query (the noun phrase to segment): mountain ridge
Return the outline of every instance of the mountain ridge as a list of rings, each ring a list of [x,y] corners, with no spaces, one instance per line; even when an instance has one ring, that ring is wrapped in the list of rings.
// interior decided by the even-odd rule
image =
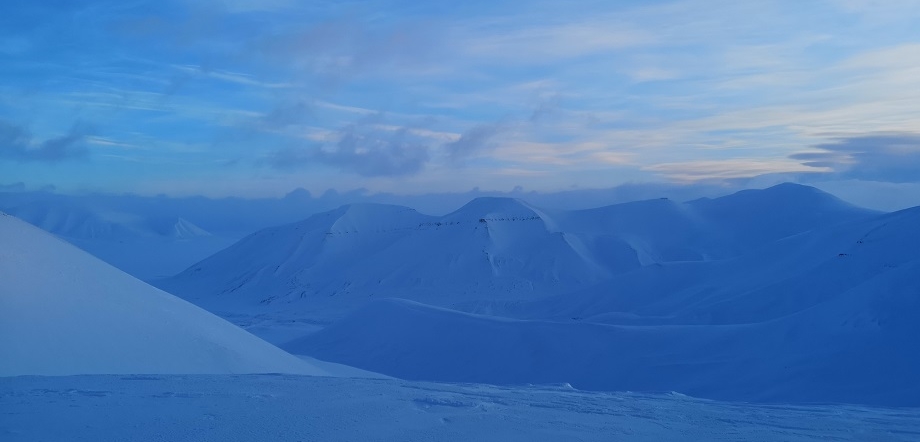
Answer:
[[[253,307],[331,312],[324,320],[332,319],[372,298],[395,296],[448,307],[472,306],[484,300],[528,300],[557,295],[639,269],[663,263],[725,259],[815,227],[869,216],[875,212],[852,207],[810,187],[789,185],[707,202],[704,208],[663,199],[640,201],[578,211],[546,210],[512,198],[478,197],[459,209],[441,217],[423,215],[407,207],[382,205],[353,205],[318,214],[296,223],[261,230],[173,277],[157,281],[157,286],[218,311],[245,311]],[[765,210],[781,211],[789,194],[797,195],[794,208],[821,202],[814,212],[790,213],[787,220],[759,224],[748,219],[741,228],[726,232],[723,220],[713,217],[734,205],[745,205],[749,199],[773,201]]]

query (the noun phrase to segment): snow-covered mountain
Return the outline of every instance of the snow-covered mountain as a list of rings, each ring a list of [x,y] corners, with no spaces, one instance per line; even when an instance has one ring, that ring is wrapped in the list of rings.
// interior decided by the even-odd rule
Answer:
[[[208,373],[274,373],[327,374],[321,370],[280,350],[231,324],[189,303],[150,286],[112,267],[54,236],[0,211],[0,363],[0,376],[30,375]]]
[[[764,190],[745,190],[719,198],[712,199],[704,198],[687,203],[699,215],[710,222],[712,227],[728,237],[728,242],[737,254],[745,253],[754,248],[785,237],[817,228],[821,228],[879,213],[856,207],[832,195],[815,188],[791,183],[783,183]]]
[[[911,224],[920,221],[920,207],[805,232],[778,240],[731,259],[701,262],[676,262],[646,267],[587,288],[531,302],[490,306],[489,311],[522,319],[535,318],[562,320],[572,319],[624,325],[635,323],[683,325],[704,324],[745,324],[775,320],[818,305],[842,293],[885,277],[891,271],[920,259],[920,239]]]
[[[320,319],[334,318],[371,300],[394,296],[436,305],[477,311],[484,305],[561,295],[649,266],[681,262],[702,262],[736,256],[784,237],[820,227],[872,216],[874,212],[856,208],[811,187],[788,184],[764,190],[750,191],[718,199],[679,203],[664,199],[635,202],[581,211],[544,210],[512,198],[477,198],[453,213],[440,217],[425,216],[405,207],[378,205],[355,205],[316,215],[304,221],[257,232],[172,278],[156,282],[158,286],[217,312],[246,312],[255,308],[304,311]]]
[[[496,384],[566,382],[583,389],[679,391],[690,395],[731,400],[798,402],[841,402],[920,406],[920,383],[913,374],[920,372],[920,356],[915,349],[920,326],[920,240],[920,207],[793,235],[735,259],[650,266],[582,291],[532,302],[492,307],[490,313],[529,319],[474,315],[405,301],[378,301],[323,330],[283,346],[291,351],[410,379],[486,382]]]
[[[96,239],[113,239],[133,236],[138,233],[129,224],[113,219],[105,219],[98,214],[84,207],[65,205],[53,205],[34,201],[20,205],[3,208],[5,212],[30,223],[42,229],[60,236],[75,238]]]
[[[405,207],[378,205],[353,205],[317,215],[298,223],[260,231],[190,268],[176,277],[158,283],[159,287],[222,311],[236,304],[243,311],[259,304],[298,305],[304,309],[348,310],[374,297],[401,295],[441,305],[481,298],[518,299],[535,293],[555,293],[567,288],[601,280],[607,272],[589,257],[576,239],[556,230],[545,216],[518,200],[491,198],[475,200],[457,211],[442,217],[425,216]]]
[[[154,214],[154,210],[131,210],[119,211],[87,204],[81,205],[62,197],[40,196],[30,198],[26,195],[17,198],[0,193],[0,210],[17,217],[58,236],[112,265],[141,279],[148,280],[173,275],[194,263],[230,245],[243,235],[213,235],[204,229],[180,216]]]
[[[603,390],[674,391],[717,399],[790,402],[828,401],[920,406],[920,383],[908,381],[920,368],[911,337],[920,334],[913,318],[920,314],[920,237],[920,207],[886,215],[860,209],[810,187],[786,184],[767,189],[681,203],[660,198],[580,211],[544,210],[513,199],[478,199],[446,217],[426,217],[408,209],[388,206],[345,207],[296,224],[260,232],[165,282],[164,286],[218,311],[259,312],[258,302],[308,318],[337,319],[332,325],[283,345],[289,351],[407,379],[508,384],[569,382],[577,388]]]
[[[271,331],[272,321],[290,321],[291,329],[309,333],[282,346],[292,352],[409,379],[483,382],[495,384],[569,383],[581,389],[673,391],[710,398],[757,401],[800,402],[825,401],[919,406],[920,386],[910,374],[920,371],[912,337],[920,335],[920,326],[913,320],[920,312],[920,207],[886,215],[857,208],[808,186],[788,185],[683,203],[659,198],[580,211],[545,210],[511,198],[480,198],[445,216],[427,216],[405,207],[365,204],[345,206],[296,223],[258,231],[174,277],[158,282],[161,287],[240,322]],[[68,273],[49,265],[55,274],[44,279],[61,284],[55,275],[75,279],[94,272]],[[92,281],[111,281],[109,275]]]
[[[49,201],[35,200],[16,205],[10,205],[3,208],[4,212],[26,221],[44,230],[69,239],[98,240],[115,240],[122,241],[148,237],[160,237],[178,239],[190,239],[203,236],[211,236],[209,232],[180,217],[141,216],[137,214],[98,210],[83,206],[62,204],[57,201]]]

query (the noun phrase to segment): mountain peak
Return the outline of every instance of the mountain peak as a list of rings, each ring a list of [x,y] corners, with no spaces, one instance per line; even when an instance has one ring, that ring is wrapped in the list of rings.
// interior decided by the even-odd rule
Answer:
[[[397,228],[412,227],[434,218],[420,213],[414,209],[402,206],[372,203],[356,203],[342,206],[331,212],[335,219],[329,227],[330,231],[345,231],[350,232],[366,230],[389,230]]]
[[[822,226],[828,226],[865,218],[879,213],[855,206],[817,188],[793,183],[784,183],[765,189],[752,189],[740,191],[733,194],[713,199],[702,199],[689,202],[688,206],[735,238],[742,249],[803,232]]]
[[[761,190],[759,192],[770,194],[775,194],[811,196],[826,197],[837,198],[832,195],[817,188],[812,186],[790,182],[779,183]]]
[[[544,219],[542,212],[522,200],[516,198],[500,197],[480,197],[472,200],[457,210],[443,217],[449,220],[459,220],[480,219],[487,220]]]
[[[814,187],[790,182],[786,182],[763,189],[747,189],[728,195],[712,199],[706,198],[691,201],[690,204],[700,207],[705,206],[731,206],[733,211],[741,206],[745,206],[752,210],[761,211],[774,209],[778,207],[795,208],[799,207],[805,210],[818,210],[863,211],[867,213],[877,213],[866,209],[860,208],[842,200],[831,194]]]

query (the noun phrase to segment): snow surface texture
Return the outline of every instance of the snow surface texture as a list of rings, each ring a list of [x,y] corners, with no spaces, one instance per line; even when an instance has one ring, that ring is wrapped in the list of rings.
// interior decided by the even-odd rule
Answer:
[[[846,406],[770,406],[701,400],[674,394],[596,393],[551,386],[510,388],[479,385],[460,385],[318,377],[247,375],[243,376],[124,376],[22,377],[5,379],[0,385],[0,436],[4,442],[129,440],[134,441],[473,441],[790,441],[837,441],[904,442],[920,440],[920,409],[882,409]]]
[[[0,213],[0,360],[0,376],[139,373],[271,373],[276,372],[326,375],[324,371],[282,351],[229,323],[191,304],[150,286],[110,266],[56,237],[9,215]]]
[[[518,200],[503,198],[480,198],[443,217],[426,216],[404,207],[365,204],[348,206],[297,223],[263,230],[195,265],[175,277],[156,282],[157,286],[222,314],[259,311],[297,311],[315,320],[328,322],[373,299],[395,296],[440,306],[469,310],[498,301],[528,300],[571,292],[647,266],[677,262],[700,262],[733,257],[782,238],[820,227],[868,217],[876,214],[849,205],[816,189],[790,184],[716,199],[679,203],[668,200],[652,200],[581,211],[547,211]]]

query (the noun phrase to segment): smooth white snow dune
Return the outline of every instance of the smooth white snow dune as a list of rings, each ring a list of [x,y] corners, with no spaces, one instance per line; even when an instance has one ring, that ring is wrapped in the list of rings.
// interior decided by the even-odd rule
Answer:
[[[150,286],[110,266],[56,237],[9,215],[0,213],[0,376],[140,373],[149,374],[178,373],[286,373],[328,375],[327,373],[265,342],[229,323],[189,303]]]
[[[847,204],[813,188],[795,185],[784,185],[719,199],[680,203],[664,200],[652,200],[581,211],[557,211],[538,209],[522,201],[508,198],[480,198],[443,217],[424,216],[408,208],[380,205],[347,206],[289,225],[263,230],[198,263],[177,276],[155,282],[160,287],[216,312],[233,313],[273,310],[296,311],[322,322],[337,318],[373,299],[393,296],[441,306],[478,311],[497,301],[531,300],[567,293],[643,267],[679,262],[724,259],[803,231],[871,216],[876,214]],[[730,217],[732,210],[751,212],[770,211],[783,214],[759,221],[747,215]]]
[[[827,405],[783,406],[717,402],[672,394],[605,393],[578,391],[564,386],[508,387],[274,375],[200,376],[119,376],[17,377],[0,383],[0,437],[4,442],[67,441],[266,441],[525,441],[619,441],[642,442],[679,441],[777,441],[790,442],[835,441],[915,442],[920,436],[920,410]]]

